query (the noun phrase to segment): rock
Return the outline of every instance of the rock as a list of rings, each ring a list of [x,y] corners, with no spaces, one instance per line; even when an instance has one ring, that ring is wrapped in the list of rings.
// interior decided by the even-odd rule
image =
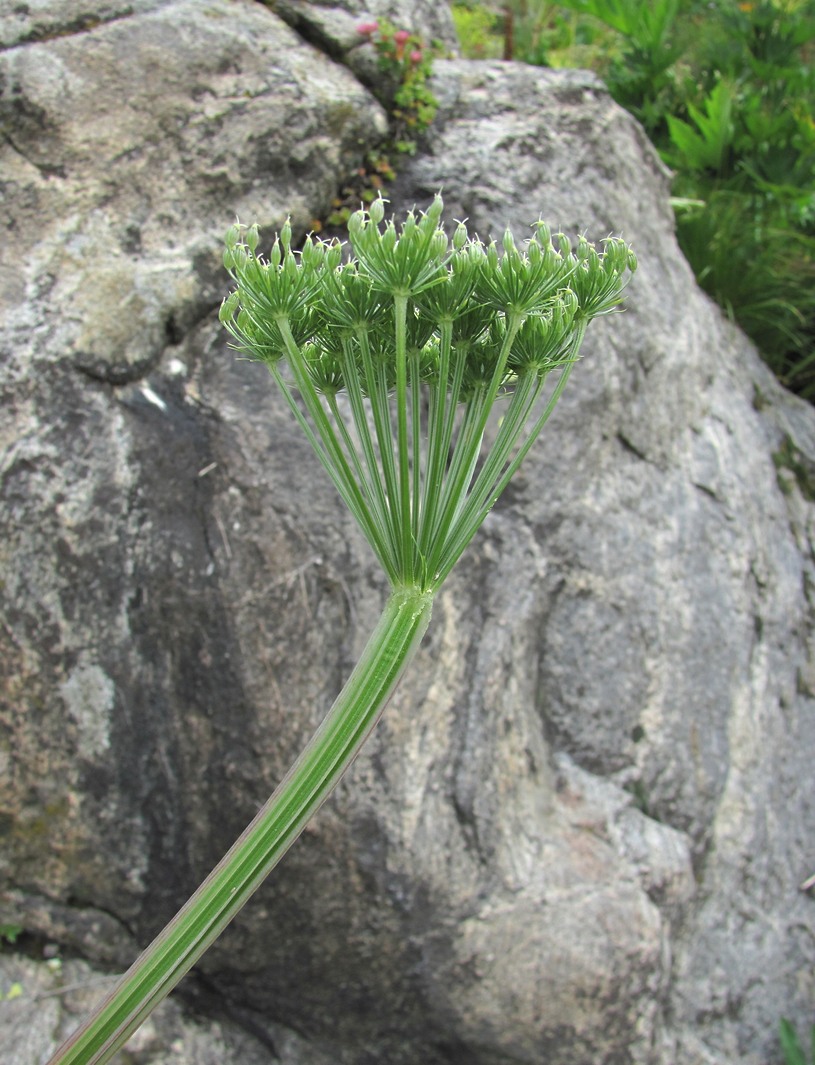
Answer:
[[[798,888],[810,871],[806,844],[814,816],[806,784],[813,754],[811,578],[813,411],[778,387],[746,341],[695,288],[673,238],[667,181],[640,131],[589,75],[528,70],[515,65],[440,63],[435,87],[443,106],[420,154],[404,168],[393,207],[424,203],[442,185],[449,210],[486,236],[540,215],[570,231],[585,230],[595,239],[620,230],[633,242],[641,263],[622,317],[593,331],[581,364],[541,441],[483,531],[495,544],[494,578],[508,604],[521,595],[534,597],[530,697],[551,747],[580,770],[581,789],[592,775],[604,781],[604,793],[591,789],[617,854],[644,873],[643,886],[662,914],[673,961],[664,970],[669,1027],[653,1030],[655,1061],[763,1062],[777,1053],[777,1020],[799,1006],[802,1027],[812,998],[813,901]],[[507,813],[493,805],[480,818],[492,833]],[[528,587],[531,563],[540,575],[534,591]],[[496,639],[487,620],[481,647]],[[506,616],[488,594],[490,616]],[[516,685],[524,666],[513,664]]]
[[[289,1065],[542,1065],[762,1064],[774,1056],[779,1017],[805,1022],[812,999],[814,901],[801,891],[814,827],[807,782],[813,759],[812,536],[815,415],[776,385],[747,342],[698,291],[673,239],[666,175],[637,125],[584,73],[451,61],[438,64],[439,118],[392,193],[398,212],[444,188],[450,218],[466,216],[483,237],[544,217],[596,239],[620,229],[641,259],[625,314],[598,324],[549,427],[440,597],[426,645],[365,752],[271,880],[204,960],[186,993],[205,1021],[177,1012],[140,1035],[139,1059],[172,1060],[212,1061],[190,1033],[203,1031],[225,1065],[281,1058]],[[235,359],[211,310],[228,286],[215,264],[217,236],[236,213],[275,226],[289,210],[301,231],[328,201],[340,170],[384,129],[382,112],[348,72],[316,53],[260,4],[170,2],[2,53],[5,197],[18,229],[3,250],[2,598],[3,922],[24,924],[31,943],[54,939],[109,967],[160,929],[270,793],[346,678],[383,601],[384,579],[260,366]],[[12,1036],[16,1056],[45,1053],[70,1017],[45,999]],[[53,978],[20,958],[23,987]],[[68,25],[46,4],[36,25]]]
[[[102,24],[155,10],[162,5],[162,0],[35,0],[31,2],[8,5],[0,15],[0,45],[4,49],[98,29]]]
[[[429,45],[436,43],[454,53],[458,51],[458,40],[449,5],[426,0],[410,3],[400,0],[338,0],[332,3],[322,3],[311,0],[274,0],[273,10],[297,29],[306,38],[328,53],[339,57],[344,56],[352,65],[360,45],[359,25],[385,19],[396,27],[414,33]]]
[[[377,54],[368,37],[359,34],[360,25],[388,21],[398,30],[405,30],[417,36],[427,48],[435,53],[449,56],[458,54],[458,39],[449,5],[425,0],[409,4],[401,0],[342,0],[336,3],[321,3],[310,0],[274,0],[273,9],[302,36],[333,58],[347,66],[387,109],[391,109],[399,82],[380,68]]]
[[[78,960],[63,960],[56,956],[45,962],[14,954],[0,956],[0,1038],[6,1052],[5,1065],[40,1065],[56,1047],[58,1041],[66,1037],[112,983],[111,977]],[[247,1065],[295,1065],[303,1060],[304,1043],[295,1033],[278,1026],[261,1042],[232,1019],[203,1020],[192,1018],[173,998],[162,1003],[130,1039],[121,1053],[121,1060],[134,1065],[220,1065],[232,1061]],[[330,1065],[329,1059],[310,1056],[311,1065]]]
[[[154,366],[167,345],[177,341],[221,300],[220,242],[225,217],[252,217],[277,226],[289,215],[302,233],[328,206],[345,172],[358,165],[367,147],[385,131],[384,112],[350,74],[318,53],[260,4],[254,2],[199,4],[183,1],[142,5],[129,16],[113,5],[102,5],[95,20],[76,3],[72,19],[43,18],[34,40],[3,52],[0,118],[12,132],[4,148],[4,175],[16,204],[15,221],[22,246],[34,245],[34,260],[22,272],[10,256],[0,277],[5,304],[34,300],[44,318],[36,326],[52,333],[52,347],[89,375],[116,385],[139,379]],[[22,318],[22,344],[33,324]]]

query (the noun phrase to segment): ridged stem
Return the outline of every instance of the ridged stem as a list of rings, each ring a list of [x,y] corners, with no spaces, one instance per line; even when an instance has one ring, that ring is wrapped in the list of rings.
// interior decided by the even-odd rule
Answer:
[[[358,663],[327,716],[280,785],[246,830],[181,910],[83,1024],[51,1058],[49,1065],[99,1065],[110,1060],[156,1005],[175,986],[244,905],[294,841],[344,773],[376,723],[405,668],[417,651],[430,620],[433,596],[414,587],[394,589]]]

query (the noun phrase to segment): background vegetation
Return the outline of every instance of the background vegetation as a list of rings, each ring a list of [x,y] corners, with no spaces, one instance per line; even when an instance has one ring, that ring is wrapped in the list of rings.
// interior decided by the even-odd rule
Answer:
[[[546,67],[589,67],[605,80],[613,97],[641,121],[664,160],[674,171],[674,203],[679,241],[702,286],[749,335],[782,382],[812,402],[815,396],[815,0],[762,0],[754,3],[731,0],[568,0],[559,4],[537,0],[511,0],[500,6],[466,0],[453,8],[464,56],[475,58],[507,57]]]

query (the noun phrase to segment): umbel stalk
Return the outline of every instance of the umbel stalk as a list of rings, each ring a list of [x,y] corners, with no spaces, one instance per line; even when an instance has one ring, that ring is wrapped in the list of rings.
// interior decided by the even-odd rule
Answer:
[[[373,728],[403,672],[419,645],[430,620],[432,596],[412,588],[393,591],[360,659],[333,706],[282,782],[248,827],[191,898],[142,955],[81,1028],[73,1034],[52,1060],[67,1065],[85,1065],[108,1061],[198,959],[244,905],[295,840],[333,788]]]
[[[301,252],[293,251],[287,222],[266,261],[257,255],[258,229],[234,226],[227,236],[225,263],[237,286],[222,306],[221,318],[241,352],[267,366],[324,468],[367,538],[392,588],[381,618],[359,662],[322,724],[271,798],[203,884],[86,1021],[55,1054],[49,1065],[91,1065],[108,1061],[210,945],[265,879],[339,780],[375,724],[429,624],[433,598],[541,431],[566,383],[590,319],[616,308],[635,257],[623,240],[608,239],[600,251],[581,237],[576,248],[539,222],[522,252],[507,231],[500,250],[471,237],[460,223],[451,241],[441,227],[442,201],[438,196],[426,213],[382,226],[385,202],[379,200],[349,220],[351,255],[347,260],[340,245],[307,240]],[[502,415],[489,448],[483,447],[490,415],[496,405]]]

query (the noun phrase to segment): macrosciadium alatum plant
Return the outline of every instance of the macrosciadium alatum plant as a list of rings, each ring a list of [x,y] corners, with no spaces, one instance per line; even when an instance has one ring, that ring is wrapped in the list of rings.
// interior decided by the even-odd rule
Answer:
[[[380,199],[348,221],[352,256],[346,262],[341,245],[307,240],[300,253],[291,248],[291,226],[285,224],[266,261],[257,254],[258,228],[234,225],[227,234],[225,264],[236,284],[219,315],[240,353],[266,364],[319,459],[368,540],[390,583],[390,596],[361,659],[314,737],[262,810],[200,888],[78,1032],[55,1054],[53,1065],[106,1062],[208,947],[266,877],[334,786],[370,732],[428,626],[434,596],[534,442],[567,382],[589,321],[616,308],[636,259],[622,239],[607,239],[599,251],[582,237],[574,245],[539,222],[522,248],[507,230],[500,248],[471,237],[461,223],[450,240],[440,225],[443,203],[438,196],[424,215],[409,214],[399,229],[391,220],[383,226],[384,202]],[[485,448],[487,424],[494,406],[502,416]]]

